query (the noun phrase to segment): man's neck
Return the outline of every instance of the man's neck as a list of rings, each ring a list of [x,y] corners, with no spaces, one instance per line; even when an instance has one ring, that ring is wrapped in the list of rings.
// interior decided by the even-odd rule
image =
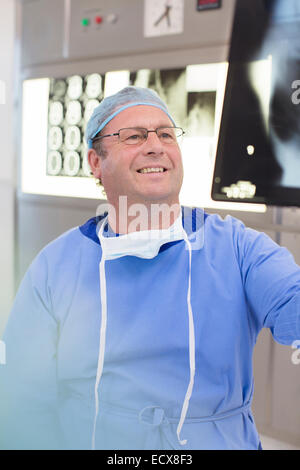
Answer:
[[[115,233],[123,234],[128,233],[147,230],[160,230],[169,228],[181,214],[181,208],[178,200],[172,204],[158,202],[147,204],[129,204],[126,197],[120,197],[117,205],[109,204],[108,209],[108,221],[111,228]]]

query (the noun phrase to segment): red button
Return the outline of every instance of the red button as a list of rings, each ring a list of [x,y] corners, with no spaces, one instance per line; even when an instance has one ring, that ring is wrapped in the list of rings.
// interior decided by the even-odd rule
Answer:
[[[95,22],[98,24],[102,23],[103,19],[101,16],[96,16],[95,18]]]

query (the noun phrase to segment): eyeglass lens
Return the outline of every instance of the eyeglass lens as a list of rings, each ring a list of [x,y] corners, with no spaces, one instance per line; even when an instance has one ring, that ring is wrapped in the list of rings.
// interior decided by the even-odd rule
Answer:
[[[120,141],[129,144],[138,144],[144,142],[147,138],[149,132],[156,132],[157,136],[164,143],[174,143],[177,141],[177,137],[180,137],[183,133],[182,128],[170,127],[162,127],[152,131],[152,130],[148,131],[147,129],[141,128],[124,128],[119,130],[119,137]]]

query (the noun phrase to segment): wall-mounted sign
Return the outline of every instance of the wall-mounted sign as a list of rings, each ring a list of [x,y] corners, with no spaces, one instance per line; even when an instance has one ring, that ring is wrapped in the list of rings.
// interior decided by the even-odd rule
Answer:
[[[197,10],[200,11],[219,8],[221,7],[221,0],[197,0]]]

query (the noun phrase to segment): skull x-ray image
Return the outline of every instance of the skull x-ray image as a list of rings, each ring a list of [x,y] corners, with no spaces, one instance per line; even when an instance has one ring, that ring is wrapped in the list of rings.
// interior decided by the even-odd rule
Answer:
[[[247,183],[255,188],[247,202],[259,202],[272,205],[289,205],[300,206],[300,46],[300,0],[245,0],[236,2],[236,6],[229,60],[229,66],[215,168],[212,193],[213,200],[240,200],[238,190],[234,199],[228,189],[236,186],[241,182]]]

